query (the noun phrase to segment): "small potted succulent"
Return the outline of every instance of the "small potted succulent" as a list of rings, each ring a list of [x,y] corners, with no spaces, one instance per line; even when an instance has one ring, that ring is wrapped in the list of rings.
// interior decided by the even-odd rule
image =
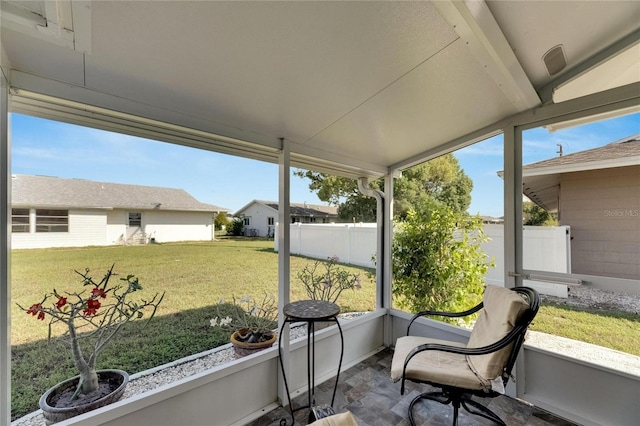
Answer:
[[[210,325],[230,333],[230,340],[237,356],[244,356],[269,347],[277,340],[277,334],[274,330],[277,326],[277,303],[274,296],[265,294],[261,301],[249,296],[245,296],[237,300],[233,297],[232,303],[226,303],[223,299],[216,306],[216,316],[210,320]]]
[[[18,305],[22,310],[40,320],[48,320],[49,338],[52,334],[52,327],[59,323],[65,324],[66,330],[60,338],[65,340],[71,350],[71,354],[79,375],[58,384],[47,391],[41,398],[39,403],[47,424],[58,422],[116,401],[121,397],[128,381],[127,373],[120,370],[96,370],[97,359],[104,348],[130,320],[142,317],[144,311],[151,310],[150,320],[154,315],[165,294],[156,293],[150,300],[131,301],[129,295],[142,289],[136,277],[131,275],[121,278],[118,283],[111,282],[115,275],[113,264],[100,281],[95,281],[90,275],[89,268],[82,272],[74,271],[79,275],[82,289],[66,292],[62,292],[55,289],[50,293],[45,294],[41,301],[26,308]]]

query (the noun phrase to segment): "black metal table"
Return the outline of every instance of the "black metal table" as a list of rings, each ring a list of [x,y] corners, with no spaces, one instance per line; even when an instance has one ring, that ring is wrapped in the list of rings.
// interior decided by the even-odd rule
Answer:
[[[278,344],[280,364],[282,370],[284,382],[293,422],[295,423],[294,412],[306,408],[312,409],[315,404],[315,322],[335,322],[339,330],[341,342],[341,349],[340,356],[331,403],[331,407],[333,406],[337,389],[338,381],[344,353],[344,342],[343,333],[337,317],[340,311],[339,305],[326,301],[306,300],[289,303],[283,307],[283,313],[285,318],[280,331],[281,337],[286,323],[301,322],[307,322],[307,369],[308,391],[308,405],[299,407],[294,410],[291,399],[282,358],[281,338]]]

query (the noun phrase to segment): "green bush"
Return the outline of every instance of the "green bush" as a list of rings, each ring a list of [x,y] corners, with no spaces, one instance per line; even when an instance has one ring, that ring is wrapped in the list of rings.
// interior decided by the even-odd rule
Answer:
[[[244,225],[243,220],[239,218],[234,218],[234,219],[227,227],[227,235],[236,236],[241,236],[243,231]]]
[[[215,216],[214,221],[215,230],[220,230],[227,227],[229,225],[229,221],[227,217],[227,213],[225,212],[220,212]]]
[[[493,263],[480,248],[485,238],[480,218],[455,213],[449,208],[439,203],[430,203],[417,211],[410,210],[404,222],[399,223],[394,236],[393,249],[393,285],[394,301],[400,309],[415,313],[425,309],[444,311],[460,311],[470,308],[480,301],[484,286],[484,276]]]

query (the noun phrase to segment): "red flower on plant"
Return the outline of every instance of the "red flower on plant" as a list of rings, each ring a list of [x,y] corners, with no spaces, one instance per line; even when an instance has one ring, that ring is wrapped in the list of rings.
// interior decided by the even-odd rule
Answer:
[[[91,316],[96,314],[97,311],[101,306],[100,302],[96,300],[90,299],[87,302],[87,307],[83,310],[83,314],[87,316]]]
[[[67,302],[67,298],[66,297],[62,297],[60,296],[55,304],[58,309],[60,309],[64,306],[65,306]]]
[[[32,314],[30,315],[36,316],[37,314],[37,319],[40,320],[44,320],[45,316],[42,305],[39,303],[30,306],[28,310],[27,309],[27,314]]]
[[[107,297],[106,293],[103,289],[99,288],[94,288],[91,293],[93,299],[94,298],[99,298],[97,297],[105,298]]]

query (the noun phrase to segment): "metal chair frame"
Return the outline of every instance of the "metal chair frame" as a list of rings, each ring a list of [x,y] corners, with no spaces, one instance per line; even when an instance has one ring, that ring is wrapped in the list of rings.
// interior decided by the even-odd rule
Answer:
[[[502,426],[506,426],[499,416],[488,408],[471,399],[472,396],[489,397],[495,397],[502,394],[493,391],[470,389],[449,386],[430,381],[414,380],[406,377],[407,365],[415,355],[422,352],[435,350],[465,355],[482,355],[494,352],[513,344],[502,373],[503,385],[506,387],[524,339],[526,331],[538,311],[540,303],[540,297],[536,290],[528,287],[518,287],[510,289],[521,295],[529,303],[529,307],[517,321],[513,329],[503,338],[487,346],[475,348],[458,347],[439,344],[425,344],[417,346],[407,356],[404,363],[401,386],[401,394],[404,394],[406,379],[417,383],[425,383],[441,389],[440,391],[423,393],[414,399],[409,406],[409,418],[411,425],[415,426],[413,415],[413,408],[416,403],[424,399],[432,400],[446,405],[453,404],[453,425],[457,426],[459,409],[461,407],[471,414],[480,416],[489,419]],[[452,318],[468,316],[484,308],[483,301],[472,308],[463,312],[456,313],[425,310],[414,315],[407,328],[407,335],[409,335],[411,326],[416,319],[425,316],[440,316]]]

